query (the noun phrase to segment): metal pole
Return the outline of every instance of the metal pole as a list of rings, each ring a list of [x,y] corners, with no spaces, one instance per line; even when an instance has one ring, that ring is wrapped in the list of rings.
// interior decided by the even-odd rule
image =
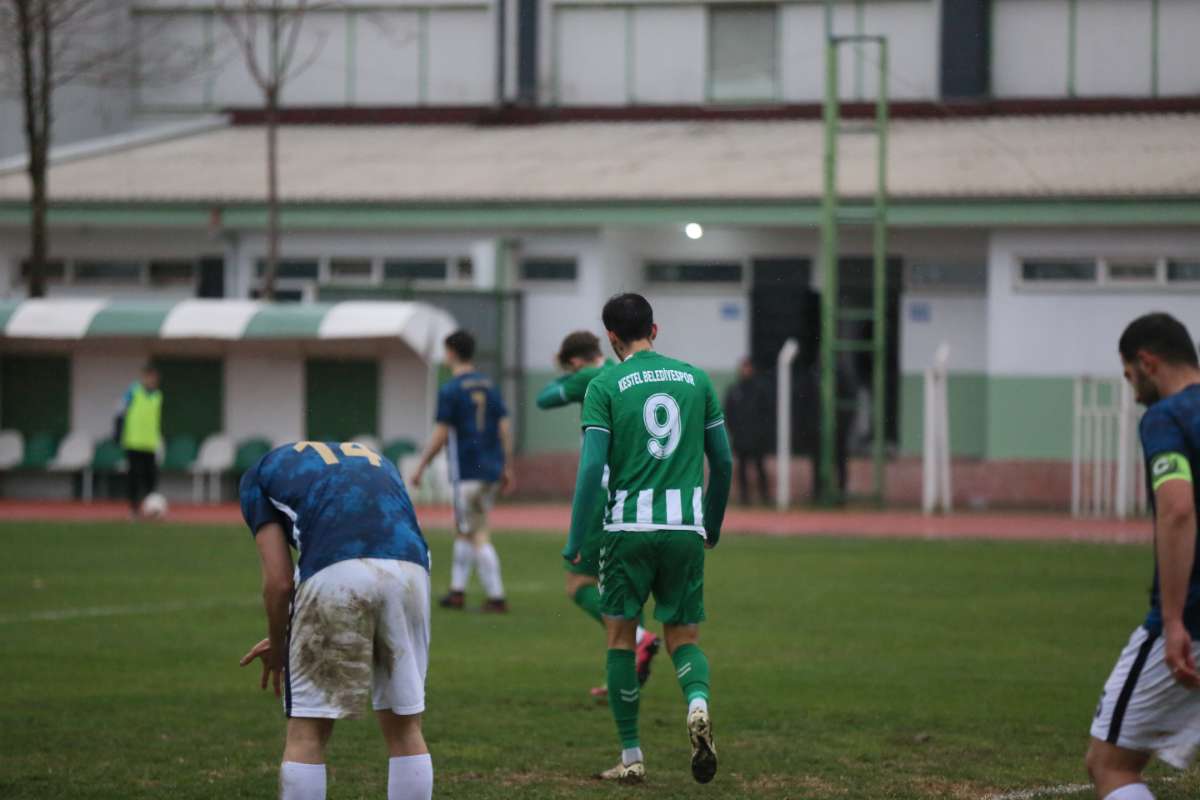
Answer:
[[[777,362],[777,410],[776,477],[776,505],[779,510],[786,510],[790,504],[791,431],[792,365],[798,351],[798,343],[796,339],[788,338],[779,352]]]
[[[839,112],[838,84],[838,52],[833,36],[833,1],[825,0],[825,41],[826,73],[824,107],[824,188],[822,208],[822,289],[820,354],[821,368],[820,461],[817,466],[821,491],[819,501],[829,503],[837,497],[834,485],[837,436],[836,356],[838,280],[837,177],[837,140]]]
[[[1082,385],[1082,378],[1078,376],[1074,380],[1073,395],[1073,430],[1072,463],[1072,493],[1071,512],[1074,517],[1082,517],[1082,460],[1083,456]]]
[[[886,461],[885,447],[886,435],[886,411],[885,394],[886,390],[887,332],[886,290],[887,284],[887,157],[889,112],[888,103],[888,44],[886,38],[879,38],[879,66],[878,95],[876,107],[877,143],[877,183],[875,206],[873,248],[874,252],[873,369],[873,453],[876,500],[881,505],[885,500]]]

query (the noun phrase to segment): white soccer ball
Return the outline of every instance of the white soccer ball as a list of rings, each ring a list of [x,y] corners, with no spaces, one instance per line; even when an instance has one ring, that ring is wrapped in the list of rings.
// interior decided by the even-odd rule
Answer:
[[[161,518],[165,516],[168,510],[168,504],[166,499],[162,494],[155,492],[146,496],[142,503],[141,509],[144,516],[152,518]]]

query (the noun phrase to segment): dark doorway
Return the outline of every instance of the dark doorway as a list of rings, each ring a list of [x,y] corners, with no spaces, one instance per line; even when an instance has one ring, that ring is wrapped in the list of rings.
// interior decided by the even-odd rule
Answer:
[[[885,405],[885,442],[894,444],[898,437],[899,375],[899,323],[902,268],[902,259],[890,256],[887,261],[887,287],[885,303],[886,324]],[[838,396],[856,401],[858,406],[851,424],[850,440],[851,452],[869,452],[872,433],[869,429],[872,383],[873,353],[845,353],[846,364],[840,364],[839,381],[852,381],[853,387],[838,386]],[[843,310],[871,310],[873,302],[873,260],[868,256],[843,258],[839,260],[839,308]],[[838,334],[840,340],[870,342],[874,332],[873,322],[868,320],[841,319]]]

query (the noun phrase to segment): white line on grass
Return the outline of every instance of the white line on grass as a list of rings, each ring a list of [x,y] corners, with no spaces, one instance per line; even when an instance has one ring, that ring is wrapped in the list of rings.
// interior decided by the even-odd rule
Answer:
[[[36,622],[49,622],[89,618],[167,613],[228,607],[238,607],[254,605],[260,601],[249,599],[214,599],[112,606],[100,606],[39,611],[18,614],[0,615],[0,625]]]
[[[1035,800],[1039,798],[1058,797],[1077,794],[1091,791],[1093,787],[1089,784],[1062,784],[1053,786],[1038,787],[989,796],[986,800]],[[1151,780],[1155,784],[1173,783],[1179,779],[1174,777],[1165,777]]]

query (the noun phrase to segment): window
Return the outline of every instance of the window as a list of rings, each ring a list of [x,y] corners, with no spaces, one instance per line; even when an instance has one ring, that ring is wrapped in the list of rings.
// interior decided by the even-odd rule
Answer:
[[[646,264],[646,280],[651,283],[741,283],[743,278],[743,266],[739,263],[693,263],[654,262]]]
[[[318,279],[318,262],[314,259],[280,259],[277,264],[276,278],[289,279]],[[259,278],[264,275],[266,267],[266,259],[258,259],[256,266],[256,271]]]
[[[372,264],[370,259],[342,258],[331,258],[329,264],[330,280],[336,282],[370,282],[372,275]]]
[[[384,262],[384,279],[390,281],[434,280],[446,281],[448,272],[447,261],[443,259],[392,259]]]
[[[575,259],[529,259],[522,262],[521,267],[521,279],[527,281],[576,281],[578,269]]]
[[[709,14],[709,99],[718,102],[756,101],[773,100],[777,98],[777,6],[772,6],[711,7]]]
[[[1158,279],[1158,264],[1154,261],[1105,261],[1107,281],[1120,284],[1145,283],[1156,283]]]
[[[983,264],[919,263],[910,264],[906,288],[916,290],[928,289],[966,291],[982,291],[986,289],[987,277],[987,266]]]
[[[474,262],[470,256],[461,257],[456,260],[456,277],[459,282],[470,283],[474,281]]]
[[[66,270],[64,261],[58,260],[50,260],[45,262],[43,274],[45,279],[48,283],[61,283],[65,281]],[[21,263],[21,276],[23,281],[27,282],[30,274],[30,262],[26,260]]]
[[[163,260],[149,262],[149,278],[151,285],[158,287],[173,285],[189,285],[195,282],[196,269],[195,263],[189,260]]]
[[[109,261],[79,261],[74,263],[74,283],[141,283],[143,264],[136,262]]]
[[[1196,260],[1168,260],[1167,265],[1167,278],[1168,282],[1200,283],[1200,259]]]
[[[1022,279],[1027,282],[1095,282],[1097,278],[1097,265],[1095,259],[1045,259],[1043,260],[1027,260],[1022,263]]]

